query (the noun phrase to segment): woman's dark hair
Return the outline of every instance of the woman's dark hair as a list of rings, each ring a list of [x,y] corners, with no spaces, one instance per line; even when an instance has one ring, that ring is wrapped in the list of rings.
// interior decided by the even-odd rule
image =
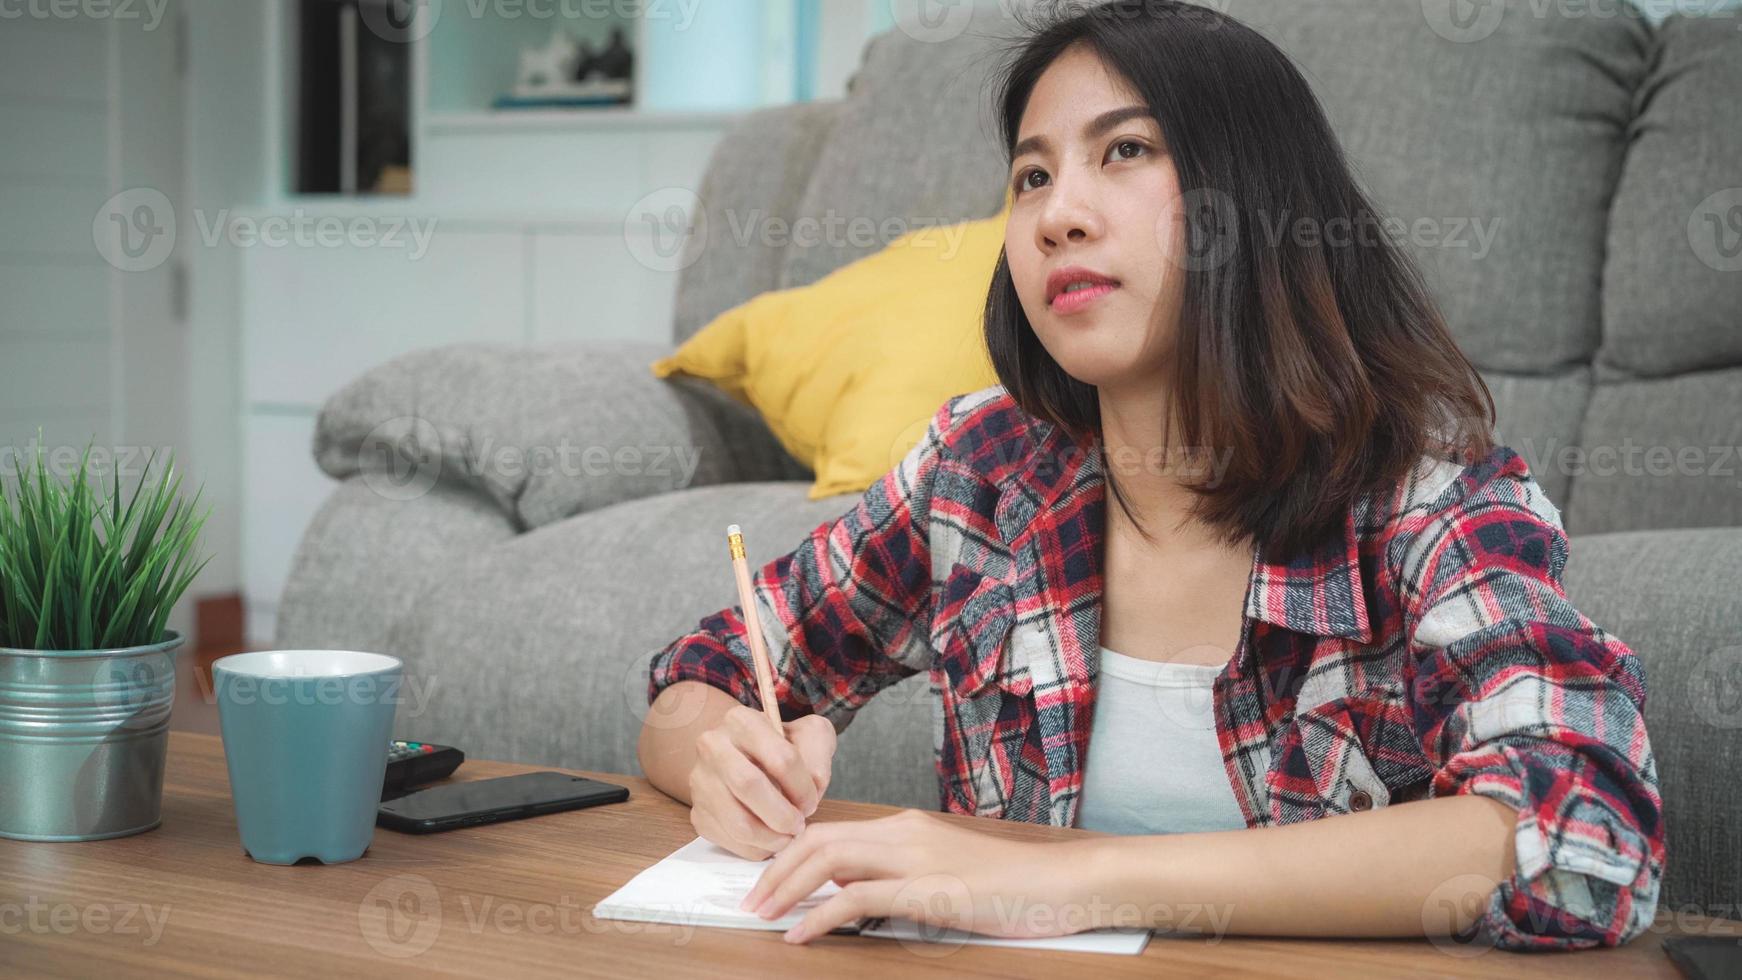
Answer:
[[[1351,176],[1345,157],[1309,84],[1284,53],[1257,32],[1210,8],[1168,0],[1116,0],[1033,25],[998,78],[1001,133],[1009,160],[1030,95],[1043,71],[1072,45],[1084,44],[1144,99],[1161,129],[1187,212],[1182,302],[1171,389],[1170,445],[1228,458],[1220,478],[1194,481],[1196,516],[1232,543],[1250,536],[1274,558],[1287,558],[1339,531],[1353,502],[1366,493],[1391,490],[1424,455],[1472,460],[1491,450],[1494,403],[1486,385],[1454,341],[1412,263],[1382,232],[1382,218]],[[1027,321],[1002,252],[989,291],[983,326],[998,379],[1025,412],[1063,427],[1078,442],[1097,439],[1101,422],[1095,387],[1068,376],[1042,345]],[[1137,522],[1109,466],[1106,478],[1116,500]],[[1275,233],[1303,222],[1325,234],[1310,237]]]

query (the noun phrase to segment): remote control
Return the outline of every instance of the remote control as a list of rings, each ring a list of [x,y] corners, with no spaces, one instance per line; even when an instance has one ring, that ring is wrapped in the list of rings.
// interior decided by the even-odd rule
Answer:
[[[397,797],[416,787],[446,777],[458,768],[465,758],[464,753],[453,747],[423,742],[395,740],[390,743],[382,794],[383,801]]]

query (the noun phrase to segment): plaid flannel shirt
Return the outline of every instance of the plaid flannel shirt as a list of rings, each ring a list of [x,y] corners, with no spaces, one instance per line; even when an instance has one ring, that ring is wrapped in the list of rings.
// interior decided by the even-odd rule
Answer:
[[[1470,466],[1426,457],[1388,499],[1367,498],[1353,507],[1343,533],[1284,563],[1267,563],[1255,547],[1240,644],[1212,687],[1214,711],[1229,782],[1249,827],[1284,824],[1422,798],[1474,792],[1516,809],[1515,873],[1500,885],[1469,939],[1515,949],[1615,945],[1642,933],[1655,911],[1664,857],[1661,798],[1643,719],[1645,676],[1633,652],[1570,605],[1559,582],[1569,551],[1558,513],[1514,451],[1501,447]],[[1101,460],[1058,429],[1021,411],[1002,387],[994,387],[947,401],[918,445],[842,516],[815,529],[799,547],[754,572],[754,587],[784,717],[820,713],[841,730],[875,692],[919,671],[929,672],[936,710],[934,749],[943,810],[1069,827],[1076,817],[1096,690],[1105,499]],[[652,660],[648,697],[679,680],[704,680],[751,706],[759,705],[742,618],[735,606],[706,617]]]

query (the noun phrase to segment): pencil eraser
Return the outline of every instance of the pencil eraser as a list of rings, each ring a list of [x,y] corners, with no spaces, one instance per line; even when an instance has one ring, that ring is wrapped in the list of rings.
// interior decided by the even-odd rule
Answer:
[[[728,526],[727,531],[727,535],[736,535],[741,533],[740,526],[735,523]]]

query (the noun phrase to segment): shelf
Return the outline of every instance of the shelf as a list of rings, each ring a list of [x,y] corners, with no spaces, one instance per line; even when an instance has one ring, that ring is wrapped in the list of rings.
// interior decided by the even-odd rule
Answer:
[[[533,131],[611,129],[671,130],[682,129],[724,129],[744,115],[744,111],[647,111],[625,106],[592,109],[542,109],[430,113],[422,123],[423,132],[433,135],[487,131]]]

